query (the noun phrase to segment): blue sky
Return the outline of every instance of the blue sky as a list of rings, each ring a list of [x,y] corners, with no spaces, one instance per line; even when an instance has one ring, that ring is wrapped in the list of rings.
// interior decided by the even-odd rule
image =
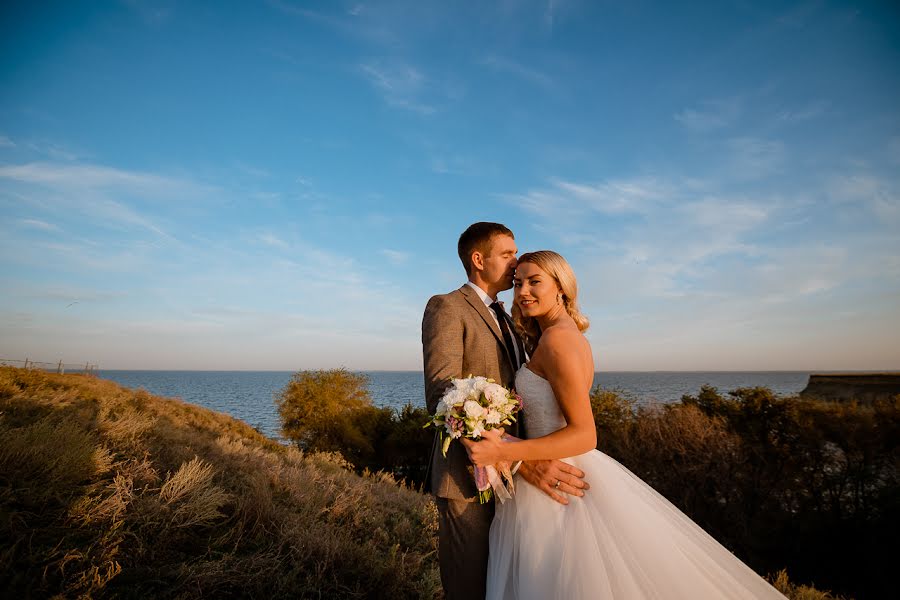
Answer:
[[[459,233],[474,220],[498,220],[513,228],[520,250],[556,249],[570,260],[580,280],[582,307],[593,322],[589,335],[599,370],[750,370],[899,369],[900,361],[900,11],[891,2],[873,3],[661,2],[205,2],[3,2],[0,36],[0,358],[97,363],[103,368],[258,369],[421,369],[420,321],[427,297],[459,287],[465,277],[454,250]]]

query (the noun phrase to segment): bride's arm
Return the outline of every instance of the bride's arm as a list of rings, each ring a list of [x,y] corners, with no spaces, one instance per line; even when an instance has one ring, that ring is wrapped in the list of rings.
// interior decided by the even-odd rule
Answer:
[[[596,429],[590,405],[590,383],[594,374],[586,371],[587,367],[582,352],[586,350],[586,341],[580,333],[568,330],[554,331],[549,329],[541,339],[542,365],[567,423],[562,429],[542,437],[510,443],[503,442],[498,431],[488,431],[478,443],[463,439],[473,463],[481,467],[503,461],[555,459],[578,455],[596,448]],[[593,363],[589,361],[592,372]]]

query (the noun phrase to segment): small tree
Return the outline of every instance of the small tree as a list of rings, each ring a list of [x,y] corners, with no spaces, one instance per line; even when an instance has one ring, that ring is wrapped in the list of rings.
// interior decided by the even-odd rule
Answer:
[[[302,450],[323,451],[337,451],[353,454],[372,452],[371,444],[357,424],[358,413],[372,407],[372,403],[367,386],[367,376],[341,369],[302,371],[294,374],[290,382],[275,398],[281,420],[283,436],[295,442]]]
[[[294,442],[301,450],[316,451],[337,451],[358,471],[386,471],[416,487],[423,485],[427,470],[434,433],[422,427],[430,419],[427,410],[406,405],[400,412],[388,407],[375,407],[369,394],[367,376],[350,372],[345,369],[305,371],[297,372],[288,384],[276,397],[276,403],[281,419],[283,435]]]

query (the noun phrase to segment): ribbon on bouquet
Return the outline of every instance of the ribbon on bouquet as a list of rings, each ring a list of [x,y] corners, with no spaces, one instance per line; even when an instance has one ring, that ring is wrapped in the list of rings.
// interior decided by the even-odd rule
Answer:
[[[503,460],[502,462],[484,467],[475,467],[474,474],[476,486],[479,491],[479,499],[481,503],[487,503],[493,494],[501,503],[511,498],[515,492],[515,488],[510,464]]]
[[[502,461],[497,464],[484,467],[475,467],[474,471],[476,486],[479,491],[479,499],[482,504],[489,501],[493,493],[502,503],[511,498],[515,493],[515,487],[513,477],[515,472],[521,464],[521,461],[517,461],[513,469],[509,462]],[[505,433],[501,439],[505,442],[512,443],[522,441],[518,438]]]

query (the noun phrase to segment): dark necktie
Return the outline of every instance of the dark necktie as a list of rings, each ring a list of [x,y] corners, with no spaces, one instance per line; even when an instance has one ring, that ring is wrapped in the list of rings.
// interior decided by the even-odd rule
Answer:
[[[511,363],[516,372],[520,366],[516,352],[515,343],[508,323],[506,314],[502,306],[499,302],[495,301],[490,306],[497,318],[498,322]]]

